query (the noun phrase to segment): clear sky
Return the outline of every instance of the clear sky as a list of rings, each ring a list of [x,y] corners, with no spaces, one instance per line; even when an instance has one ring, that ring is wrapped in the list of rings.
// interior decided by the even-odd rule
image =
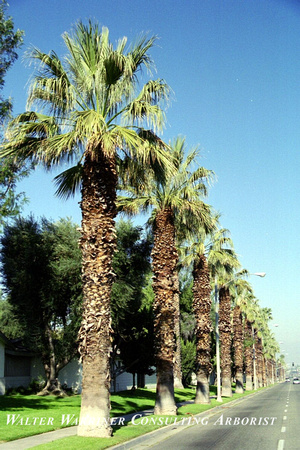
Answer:
[[[164,78],[174,91],[174,99],[167,112],[167,125],[162,137],[167,141],[180,134],[185,136],[189,147],[199,145],[202,150],[201,165],[214,171],[218,179],[210,190],[209,202],[222,213],[222,226],[230,229],[236,250],[244,267],[251,272],[267,272],[266,278],[251,277],[251,282],[262,307],[271,307],[274,319],[270,325],[287,356],[286,361],[300,363],[300,310],[299,306],[300,252],[300,209],[299,204],[300,178],[298,173],[300,166],[300,2],[290,0],[149,0],[144,2],[140,0],[11,0],[8,12],[14,17],[15,27],[25,30],[24,44],[19,59],[6,77],[5,94],[14,97],[14,113],[24,111],[26,101],[26,84],[33,69],[23,64],[21,55],[31,43],[46,52],[53,49],[61,56],[65,51],[61,37],[79,19],[84,21],[91,18],[108,27],[112,42],[125,35],[131,41],[142,31],[157,35],[160,39],[151,53],[157,68],[156,77]],[[33,212],[36,217],[44,216],[53,220],[68,216],[80,223],[79,197],[65,202],[54,198],[53,174],[39,170],[19,185],[31,200],[23,215]]]

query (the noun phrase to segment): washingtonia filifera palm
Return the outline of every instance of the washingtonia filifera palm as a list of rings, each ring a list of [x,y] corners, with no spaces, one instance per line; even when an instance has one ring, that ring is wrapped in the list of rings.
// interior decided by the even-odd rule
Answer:
[[[193,271],[193,310],[196,322],[195,332],[196,340],[196,372],[197,382],[195,403],[210,403],[209,378],[212,369],[211,358],[211,333],[212,329],[211,308],[211,303],[212,281],[214,281],[214,276],[218,268],[226,266],[232,255],[233,251],[228,247],[232,247],[231,239],[227,236],[228,232],[226,229],[218,229],[219,214],[212,217],[213,223],[213,227],[208,234],[203,228],[194,225],[193,234],[189,237],[190,243],[188,242],[184,250],[185,254],[182,258],[182,264],[189,267],[192,263]]]
[[[247,302],[246,307],[244,312],[245,316],[244,325],[244,334],[245,338],[244,341],[245,363],[246,387],[246,391],[251,390],[256,387],[257,381],[256,365],[255,356],[255,340],[254,342],[255,331],[253,325],[257,316],[259,312],[259,306],[258,301],[252,293],[247,296]]]
[[[264,338],[264,355],[266,363],[266,385],[274,384],[275,380],[276,357],[276,353],[279,353],[280,349],[279,345],[276,341],[274,334],[268,328],[265,333]]]
[[[268,325],[269,320],[272,320],[272,312],[270,308],[265,307],[259,309],[259,313],[256,318],[257,336],[257,350],[258,368],[257,366],[258,372],[258,387],[266,386],[267,382],[266,381],[266,371],[265,348],[265,340],[270,332]]]
[[[116,244],[114,219],[116,215],[116,193],[119,165],[124,160],[132,158],[146,166],[152,162],[169,164],[162,147],[150,145],[143,137],[148,134],[141,128],[145,123],[152,131],[148,133],[154,142],[156,130],[160,130],[163,124],[164,115],[160,106],[168,97],[168,87],[163,80],[150,80],[140,89],[138,85],[138,75],[142,68],[150,69],[152,62],[148,53],[155,41],[155,37],[147,38],[143,36],[127,49],[127,38],[120,39],[115,47],[110,43],[108,30],[90,22],[86,25],[79,22],[70,34],[65,32],[63,39],[69,53],[61,60],[53,50],[48,55],[33,47],[28,56],[39,65],[29,90],[28,105],[33,109],[17,116],[10,124],[7,133],[7,143],[1,148],[1,155],[25,159],[42,164],[48,168],[66,162],[74,165],[56,178],[59,196],[67,197],[75,192],[77,188],[81,188],[82,233],[81,238],[84,303],[83,319],[79,335],[79,348],[83,365],[82,400],[78,435],[105,437],[111,435],[109,390],[110,384],[109,358],[111,349],[111,330],[110,297],[113,280],[112,259]]]
[[[197,149],[191,151],[185,158],[185,140],[179,137],[170,146],[170,151],[175,169],[173,173],[166,171],[164,179],[159,179],[154,176],[149,178],[143,185],[131,190],[128,196],[119,198],[120,209],[128,213],[135,214],[142,211],[152,210],[151,222],[154,234],[154,244],[152,253],[153,273],[154,271],[153,285],[155,296],[154,306],[155,320],[157,388],[155,414],[176,414],[176,407],[174,399],[173,366],[176,343],[175,330],[175,318],[179,316],[179,305],[176,301],[178,290],[177,274],[178,253],[176,245],[176,229],[183,226],[188,230],[196,220],[206,229],[210,228],[212,224],[210,207],[201,200],[207,194],[206,182],[212,177],[212,172],[202,167],[192,170],[198,153]]]
[[[247,310],[248,304],[251,298],[253,298],[253,292],[251,286],[246,280],[240,279],[236,281],[236,288],[233,297],[233,339],[234,361],[234,369],[236,384],[235,393],[242,393],[244,390],[243,385],[244,351],[244,342],[245,340],[243,322],[243,316]]]
[[[230,291],[231,289],[235,290],[235,278],[245,273],[237,274],[235,272],[240,266],[237,256],[232,247],[227,249],[228,253],[224,253],[227,259],[225,264],[223,264],[217,272],[218,285],[220,286],[219,293],[219,321],[220,343],[221,367],[222,389],[222,396],[231,397],[232,395],[231,378],[231,349],[232,337],[231,314],[231,303],[232,295]]]

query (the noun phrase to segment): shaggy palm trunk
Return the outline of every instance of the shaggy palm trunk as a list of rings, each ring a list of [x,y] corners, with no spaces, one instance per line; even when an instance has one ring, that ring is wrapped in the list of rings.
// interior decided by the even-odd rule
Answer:
[[[175,327],[176,347],[175,352],[174,369],[174,388],[183,389],[182,378],[181,355],[181,344],[180,337],[181,339],[180,326],[180,305],[179,286],[179,282],[178,271],[174,272],[174,277],[176,290],[174,294],[175,318]]]
[[[193,276],[194,280],[193,287],[193,310],[196,321],[196,328],[195,332],[196,336],[196,374],[197,382],[195,403],[204,404],[210,403],[209,376],[212,370],[210,350],[211,352],[211,333],[212,329],[211,316],[211,292],[209,271],[207,261],[205,255],[201,255],[198,261],[194,265]]]
[[[271,360],[271,382],[273,385],[276,381],[276,362],[273,360]]]
[[[246,391],[253,390],[253,351],[252,330],[252,326],[248,319],[246,319],[245,322],[245,346],[244,350],[245,356],[245,364],[246,384]]]
[[[263,354],[262,363],[262,383],[263,387],[266,387],[267,385],[267,372],[266,374],[267,369],[266,364],[266,360]]]
[[[244,390],[243,385],[243,330],[242,315],[240,307],[236,305],[233,311],[233,340],[234,352],[235,374],[236,386],[235,393],[243,393]]]
[[[116,240],[114,220],[116,213],[115,205],[117,176],[114,157],[110,159],[101,154],[98,160],[92,160],[87,156],[84,166],[81,209],[82,213],[82,232],[81,239],[84,305],[82,322],[79,334],[79,347],[83,368],[81,409],[78,430],[78,435],[93,437],[110,437],[112,430],[110,424],[110,366],[109,362],[111,349],[111,320],[110,303],[111,289],[114,278],[112,270],[112,259],[116,244]]]
[[[262,346],[262,342],[261,338],[257,337],[256,341],[256,345],[257,365],[257,375],[258,387],[262,387],[263,385],[263,357]]]
[[[154,274],[153,281],[153,287],[155,295],[154,306],[154,311],[155,317],[154,324],[155,346],[155,353],[157,377],[156,400],[154,414],[172,415],[176,415],[177,409],[174,398],[174,382],[173,369],[175,353],[175,315],[176,309],[174,305],[174,295],[177,289],[175,276],[178,259],[178,255],[175,243],[175,235],[173,215],[171,209],[165,209],[157,213],[155,221],[154,236],[154,244],[152,252],[153,270]]]
[[[266,357],[265,359],[265,382],[266,384],[264,385],[269,386],[270,384],[270,362]]]
[[[266,360],[267,372],[267,385],[271,385],[273,382],[273,367],[271,358]]]
[[[228,397],[232,397],[231,374],[231,340],[232,342],[231,333],[231,322],[230,318],[231,310],[231,299],[230,294],[228,289],[224,287],[221,287],[219,293],[219,319],[220,341],[221,365],[222,391],[222,396]]]

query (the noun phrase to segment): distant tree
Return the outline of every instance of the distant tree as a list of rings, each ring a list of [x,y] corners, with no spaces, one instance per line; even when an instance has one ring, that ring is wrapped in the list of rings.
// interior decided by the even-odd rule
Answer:
[[[16,51],[21,45],[23,41],[22,35],[23,37],[24,32],[19,30],[15,31],[14,28],[14,23],[12,17],[6,17],[6,10],[9,4],[4,0],[0,0],[0,90],[2,90],[4,86],[4,79],[7,72],[18,57]],[[4,99],[0,93],[0,124],[2,125],[4,120],[10,115],[12,108],[12,103],[11,99]]]
[[[190,385],[191,378],[191,374],[196,371],[196,346],[195,339],[191,341],[182,339],[181,342],[181,349],[182,367],[183,383],[186,387],[189,383]]]
[[[133,373],[150,373],[153,363],[153,319],[152,304],[149,295],[151,288],[149,284],[149,279],[151,267],[150,262],[150,254],[152,246],[152,235],[143,236],[143,231],[141,227],[134,226],[131,222],[122,220],[117,225],[117,251],[113,259],[113,269],[116,275],[116,279],[112,287],[111,307],[112,311],[112,324],[114,332],[114,357],[118,351],[123,364],[121,370]]]
[[[20,338],[24,336],[24,331],[18,319],[13,311],[12,305],[1,295],[0,304],[0,330],[7,338],[11,339]]]
[[[0,160],[0,225],[4,224],[6,219],[18,215],[25,200],[23,193],[15,194],[16,183],[22,178],[28,175],[28,168],[26,168],[21,160],[13,163],[11,158],[5,158]],[[18,57],[16,50],[21,46],[22,42],[23,31],[18,30],[14,30],[13,18],[5,16],[8,5],[5,0],[0,0],[0,91],[1,92],[4,86],[6,73]],[[2,141],[2,128],[4,121],[10,117],[12,109],[12,99],[4,99],[0,92],[0,139]]]
[[[24,344],[30,349],[40,354],[44,366],[47,382],[45,392],[60,392],[60,387],[57,379],[59,371],[66,365],[77,352],[77,337],[81,316],[82,289],[81,284],[81,256],[78,244],[79,235],[75,225],[68,220],[63,220],[54,224],[44,219],[39,224],[33,217],[26,219],[19,218],[11,225],[5,226],[3,236],[1,240],[1,255],[3,282],[7,296],[7,300],[11,306],[12,312],[18,320],[24,332],[23,336]]]
[[[15,163],[9,158],[4,158],[0,160],[0,228],[6,223],[8,219],[16,217],[20,214],[23,206],[28,201],[24,193],[16,193],[16,183],[28,175],[30,171],[30,167],[25,166],[22,161]]]
[[[180,277],[180,308],[181,312],[191,313],[192,311],[193,297],[193,279],[191,275],[189,273],[189,276],[185,278]]]

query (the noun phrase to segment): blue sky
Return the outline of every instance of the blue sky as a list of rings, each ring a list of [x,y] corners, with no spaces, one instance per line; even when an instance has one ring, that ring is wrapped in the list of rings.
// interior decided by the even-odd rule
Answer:
[[[221,225],[229,229],[237,252],[244,267],[252,273],[262,271],[268,273],[264,279],[252,276],[250,280],[262,307],[271,307],[274,319],[271,326],[283,350],[288,353],[286,360],[300,363],[299,326],[300,321],[298,283],[300,275],[299,242],[300,209],[299,205],[300,179],[297,171],[300,165],[300,6],[293,0],[152,0],[145,2],[138,0],[91,0],[87,2],[76,0],[12,0],[9,10],[17,27],[25,31],[24,45],[19,59],[6,77],[5,94],[13,97],[15,114],[25,109],[27,82],[33,70],[22,61],[21,56],[29,45],[34,45],[46,52],[52,49],[62,56],[65,51],[61,37],[79,19],[86,20],[91,18],[108,27],[112,42],[125,35],[131,41],[143,31],[160,37],[151,53],[157,68],[156,77],[164,78],[174,91],[174,98],[167,112],[167,125],[162,137],[167,141],[179,135],[185,135],[188,147],[200,145],[202,157],[200,164],[216,172],[217,180],[210,190],[209,202],[222,213]],[[36,217],[45,216],[54,220],[68,216],[80,223],[79,197],[65,202],[54,198],[53,174],[38,170],[18,187],[29,196],[30,202],[24,211],[24,216],[32,212]]]

